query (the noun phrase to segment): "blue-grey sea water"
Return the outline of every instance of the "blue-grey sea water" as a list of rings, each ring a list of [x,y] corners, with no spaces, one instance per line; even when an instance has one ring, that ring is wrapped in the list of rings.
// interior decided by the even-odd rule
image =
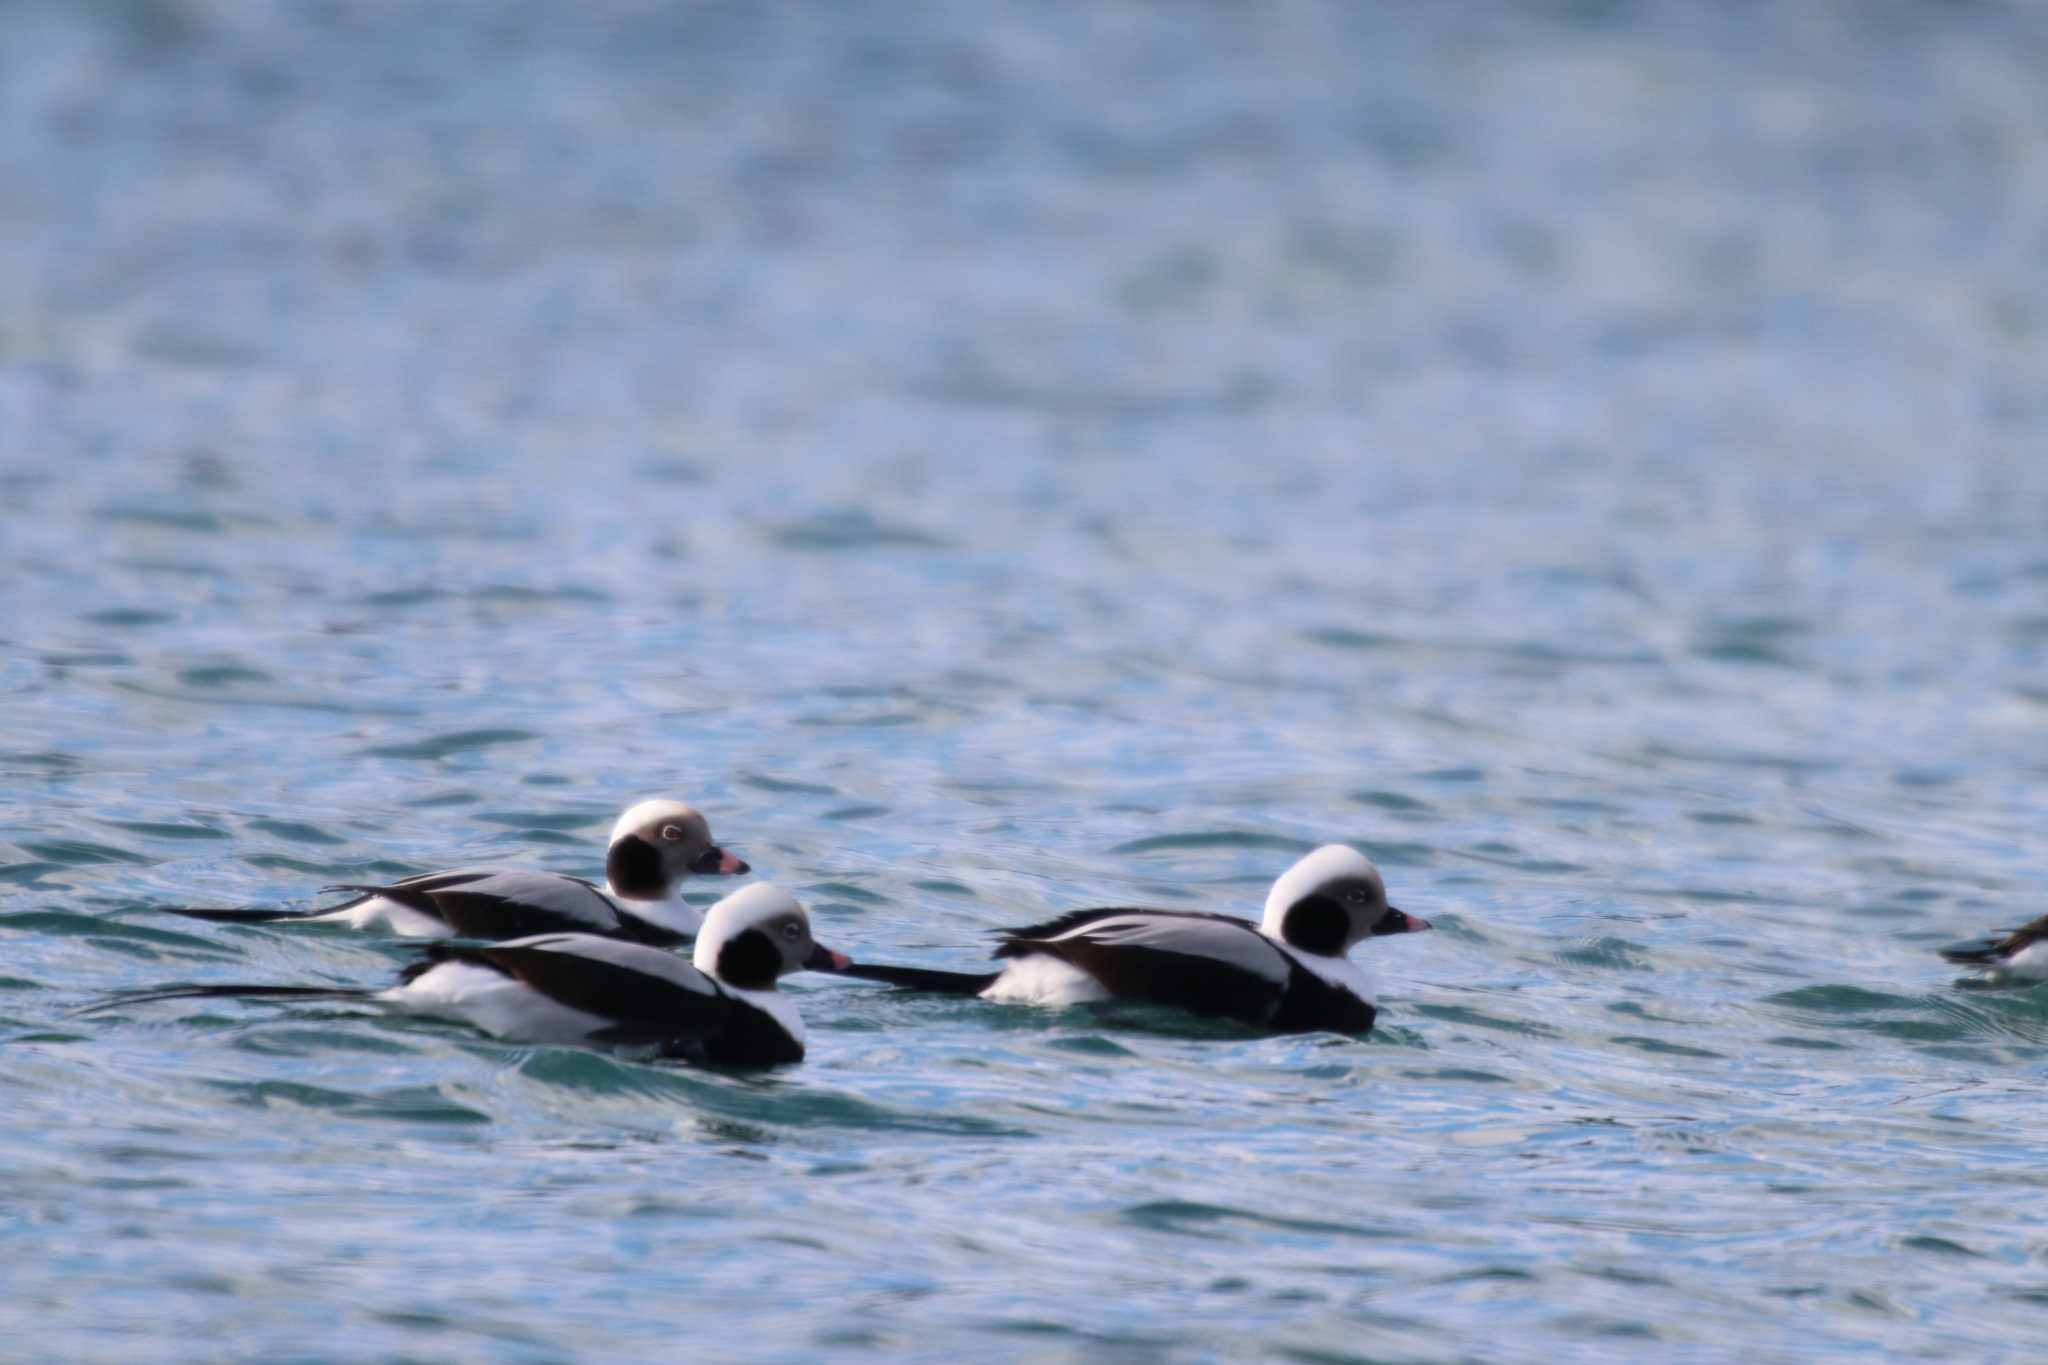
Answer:
[[[6,0],[0,18],[0,1350],[6,1360],[1866,1361],[2037,1359],[2048,1330],[2048,991],[1965,989],[1935,950],[2048,911],[2048,10],[2026,3],[602,3],[531,0]],[[1026,1011],[797,977],[810,1058],[763,1077],[514,1043],[348,1003],[179,1002],[76,1015],[111,992],[169,982],[386,983],[411,950],[370,934],[178,920],[163,905],[314,905],[324,885],[492,859],[595,875],[615,812],[655,793],[698,801],[723,842],[802,896],[832,946],[879,960],[972,967],[993,929],[1096,903],[1256,912],[1270,878],[1313,844],[1355,842],[1435,933],[1366,944],[1384,1013],[1370,1038],[1268,1037],[1156,1019]]]

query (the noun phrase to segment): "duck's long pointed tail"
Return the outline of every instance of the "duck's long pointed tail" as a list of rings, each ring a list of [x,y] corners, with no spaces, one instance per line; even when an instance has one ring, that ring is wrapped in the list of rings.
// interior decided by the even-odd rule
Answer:
[[[311,912],[272,908],[230,908],[166,906],[159,908],[168,913],[214,922],[241,923],[261,923],[298,920],[309,918]]]
[[[902,989],[968,995],[977,995],[994,983],[1000,972],[967,973],[912,967],[856,963],[840,969],[837,974],[885,983]]]
[[[256,984],[220,984],[150,988],[119,993],[99,1002],[71,1011],[74,1016],[96,1013],[124,1006],[187,998],[229,998],[319,1000],[367,1000],[380,993],[377,989]]]

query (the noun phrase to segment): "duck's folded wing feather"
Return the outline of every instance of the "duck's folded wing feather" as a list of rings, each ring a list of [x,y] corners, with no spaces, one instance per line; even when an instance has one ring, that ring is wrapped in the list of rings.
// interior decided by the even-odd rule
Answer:
[[[441,920],[460,937],[503,939],[553,932],[617,933],[620,918],[615,904],[591,882],[562,874],[526,869],[481,867],[422,874],[381,887],[355,886],[344,888],[383,896]]]
[[[716,982],[673,954],[660,949],[586,935],[540,935],[481,948],[459,949],[437,945],[428,950],[428,964],[456,959],[488,966],[565,1006],[615,1021],[606,1036],[619,1040],[669,1041],[712,1034],[723,1026],[734,1004]]]
[[[1080,912],[1042,926],[1044,933],[1019,932],[1006,937],[995,956],[1014,958],[1047,952],[1087,972],[1116,996],[1178,1006],[1199,1014],[1230,1017],[1258,1024],[1271,1016],[1292,975],[1292,965],[1281,950],[1246,921],[1224,916],[1151,910]]]

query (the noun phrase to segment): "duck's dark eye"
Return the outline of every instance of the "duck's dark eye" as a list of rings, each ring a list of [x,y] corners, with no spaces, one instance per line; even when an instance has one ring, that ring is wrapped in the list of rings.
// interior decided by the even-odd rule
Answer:
[[[1367,891],[1363,888],[1354,887],[1346,892],[1346,899],[1355,904],[1365,904],[1369,898]]]
[[[677,841],[683,838],[683,829],[678,825],[671,824],[663,827],[660,832],[660,837],[668,841]]]
[[[794,941],[800,936],[801,929],[798,924],[792,922],[784,925],[782,930],[783,936],[787,939]]]

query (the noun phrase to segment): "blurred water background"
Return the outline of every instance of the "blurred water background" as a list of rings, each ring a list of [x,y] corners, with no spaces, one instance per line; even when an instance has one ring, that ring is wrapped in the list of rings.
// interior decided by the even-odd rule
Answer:
[[[1332,1361],[2029,1359],[2048,1325],[2041,995],[1960,990],[1934,948],[2037,915],[2048,755],[2048,10],[2022,3],[862,4],[7,0],[0,12],[0,1357],[79,1360],[1031,1359]],[[1255,911],[1268,879],[1315,842],[1355,841],[1439,933],[1365,947],[1385,991],[1371,1039],[1281,1038],[978,1007],[802,978],[810,1061],[762,1079],[487,1041],[456,1026],[337,1006],[204,1005],[69,1017],[105,992],[170,980],[384,981],[408,953],[370,937],[171,920],[160,904],[310,904],[325,883],[493,858],[596,874],[609,818],[651,793],[697,799],[724,841],[806,899],[827,942],[881,959],[969,965],[990,928],[1096,902]]]

